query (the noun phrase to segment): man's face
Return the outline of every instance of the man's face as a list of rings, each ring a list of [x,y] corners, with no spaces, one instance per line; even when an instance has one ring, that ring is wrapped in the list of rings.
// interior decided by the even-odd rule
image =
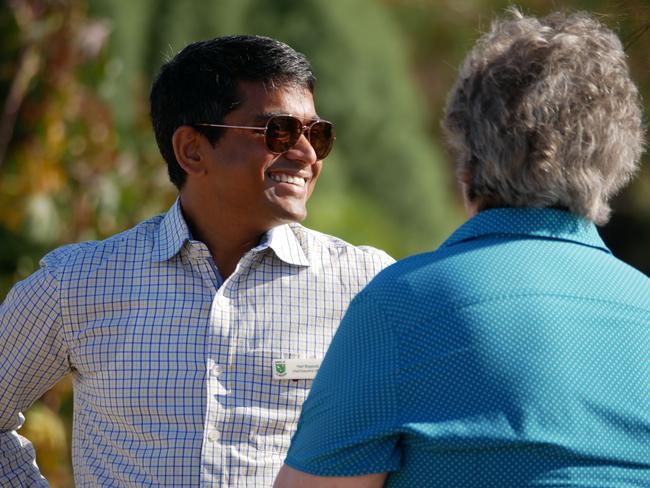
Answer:
[[[207,199],[219,207],[220,215],[228,215],[235,219],[241,219],[254,230],[262,232],[284,223],[302,221],[307,215],[306,204],[314,188],[322,166],[322,161],[318,160],[308,140],[303,134],[294,147],[281,154],[274,154],[267,148],[263,133],[249,130],[227,128],[216,143],[210,156],[207,183],[204,187]],[[222,123],[226,125],[257,126],[263,127],[271,115],[290,114],[307,124],[317,118],[312,93],[307,89],[289,86],[279,87],[273,91],[266,91],[261,83],[241,82],[239,86],[242,101],[236,109],[226,115]]]

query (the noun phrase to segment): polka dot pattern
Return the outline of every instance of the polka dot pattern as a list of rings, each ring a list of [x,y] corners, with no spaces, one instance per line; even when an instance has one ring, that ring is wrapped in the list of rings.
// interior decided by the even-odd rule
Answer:
[[[307,400],[286,461],[291,467],[320,476],[351,476],[390,471],[387,487],[435,486],[440,487],[595,487],[650,486],[650,279],[611,255],[592,224],[564,211],[549,209],[495,209],[482,212],[459,228],[437,251],[408,258],[383,271],[352,303],[330,347]]]

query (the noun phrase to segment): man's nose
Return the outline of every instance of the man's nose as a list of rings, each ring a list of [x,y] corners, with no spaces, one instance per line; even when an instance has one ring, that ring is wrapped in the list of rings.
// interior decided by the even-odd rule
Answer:
[[[313,164],[318,160],[314,149],[309,141],[305,132],[303,132],[294,146],[292,146],[289,150],[285,152],[285,156],[288,159],[300,162],[305,165]]]

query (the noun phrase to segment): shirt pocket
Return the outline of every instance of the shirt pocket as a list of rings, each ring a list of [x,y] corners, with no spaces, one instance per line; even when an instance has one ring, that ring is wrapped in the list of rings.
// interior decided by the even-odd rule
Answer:
[[[279,350],[267,349],[251,349],[239,355],[234,362],[230,381],[231,401],[237,405],[232,423],[249,427],[249,440],[260,451],[282,453],[286,452],[291,438],[296,428],[302,405],[311,388],[312,380],[278,380],[273,378],[273,359],[288,358],[289,355]]]
[[[285,434],[271,434],[263,435],[259,434],[252,436],[256,451],[266,453],[273,454],[284,457],[288,450],[290,443],[292,434],[287,433]]]

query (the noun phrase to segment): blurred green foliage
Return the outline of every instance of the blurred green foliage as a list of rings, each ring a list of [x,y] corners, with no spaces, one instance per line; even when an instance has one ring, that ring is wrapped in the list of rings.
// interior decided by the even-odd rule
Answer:
[[[281,39],[309,56],[318,77],[316,96],[319,113],[337,124],[337,143],[312,198],[307,225],[353,242],[378,246],[398,257],[435,248],[464,217],[438,125],[446,95],[463,55],[493,16],[512,2],[497,0],[236,0],[6,0],[0,7],[0,162],[0,299],[14,282],[33,272],[44,252],[66,242],[104,238],[168,208],[176,196],[154,142],[148,118],[148,89],[160,64],[191,41],[232,33],[256,33]],[[69,449],[72,404],[71,381],[63,380],[26,414],[27,420],[21,432],[35,442],[39,464],[54,488],[72,486]],[[601,231],[617,256],[650,273],[650,171],[646,169],[616,201],[613,221]],[[562,6],[599,12],[625,42],[650,22],[650,7],[645,0],[609,2],[602,0],[576,0],[559,3],[540,0],[520,2],[529,13],[541,15]],[[650,101],[650,72],[647,68],[650,39],[648,32],[627,48],[634,77],[646,99]]]
[[[96,16],[116,19],[112,33],[113,53],[124,67],[107,99],[117,115],[119,133],[129,146],[137,148],[150,143],[151,135],[132,131],[133,120],[142,114],[135,112],[132,98],[124,97],[124,93],[132,93],[140,100],[145,99],[150,81],[162,62],[190,42],[215,36],[237,33],[252,33],[270,36],[286,42],[309,57],[318,77],[316,98],[320,113],[337,124],[337,141],[332,155],[327,159],[318,187],[310,204],[310,216],[307,224],[329,233],[340,235],[355,243],[373,243],[399,256],[430,248],[460,220],[460,214],[451,196],[452,181],[442,156],[429,136],[432,121],[416,92],[410,76],[405,44],[387,9],[369,0],[291,1],[222,0],[218,2],[165,0],[139,3],[136,10],[129,10],[130,0],[96,0],[90,3]],[[364,15],[351,17],[351,5]],[[367,32],[382,32],[381,36],[369,38]]]

